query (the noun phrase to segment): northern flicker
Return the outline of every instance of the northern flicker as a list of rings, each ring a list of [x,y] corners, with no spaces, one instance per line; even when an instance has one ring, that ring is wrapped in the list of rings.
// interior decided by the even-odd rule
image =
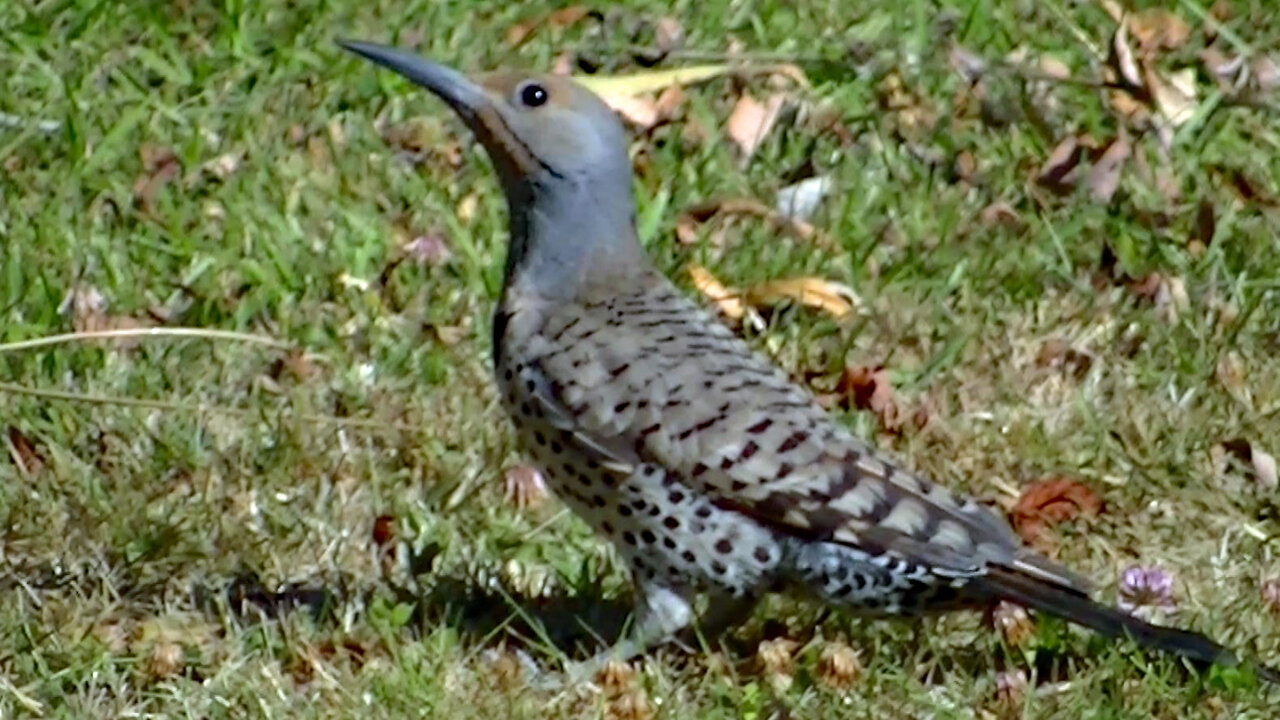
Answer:
[[[508,201],[510,236],[504,285],[492,326],[497,383],[523,446],[541,466],[555,494],[619,550],[631,569],[638,596],[633,634],[609,653],[629,658],[694,624],[694,594],[710,593],[712,614],[726,614],[775,589],[796,589],[857,614],[914,615],[1009,601],[1202,663],[1239,664],[1237,656],[1201,634],[1151,624],[1091,599],[1081,578],[1021,545],[1006,523],[975,500],[958,495],[890,461],[828,416],[810,394],[676,288],[648,259],[635,234],[631,170],[624,130],[611,108],[567,77],[500,71],[472,78],[436,63],[385,46],[342,40],[341,46],[404,76],[443,99],[479,138],[493,162]],[[1259,674],[1276,681],[1276,672],[1258,667]]]

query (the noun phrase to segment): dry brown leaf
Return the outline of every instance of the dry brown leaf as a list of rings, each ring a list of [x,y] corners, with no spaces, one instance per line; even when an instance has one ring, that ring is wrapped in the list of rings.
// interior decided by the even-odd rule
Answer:
[[[1127,132],[1122,128],[1117,136],[1090,169],[1087,177],[1086,184],[1091,197],[1096,202],[1105,203],[1109,202],[1118,188],[1124,166],[1132,151]]]
[[[743,322],[750,325],[757,330],[762,330],[765,326],[763,319],[745,302],[742,294],[739,290],[725,286],[706,269],[696,264],[689,264],[688,271],[696,289],[711,300],[725,317],[736,322]]]
[[[762,673],[767,676],[775,676],[780,675],[789,676],[794,670],[794,654],[799,648],[801,644],[796,640],[784,637],[760,641],[757,648],[756,661]]]
[[[902,424],[900,411],[887,369],[881,366],[850,365],[845,367],[836,388],[837,396],[843,400],[848,407],[872,411],[878,416],[882,429],[889,431],[897,431]]]
[[[655,714],[653,707],[644,688],[635,687],[608,699],[604,716],[605,720],[652,720]]]
[[[781,94],[773,94],[763,104],[744,94],[736,104],[725,125],[725,133],[736,146],[744,163],[752,156],[775,123],[785,100],[785,96]]]
[[[641,129],[648,129],[654,127],[659,122],[659,115],[656,104],[652,98],[644,96],[616,95],[607,95],[600,97],[608,106],[620,115],[623,119]]]
[[[610,694],[623,692],[634,687],[636,683],[635,672],[629,663],[615,659],[605,662],[596,673],[594,679],[601,688]]]
[[[1102,500],[1092,489],[1070,478],[1056,477],[1033,483],[1026,488],[1010,512],[1011,522],[1018,533],[1027,543],[1042,544],[1048,540],[1047,532],[1053,526],[1080,517],[1096,516],[1102,509]]]
[[[1198,106],[1196,98],[1195,70],[1186,68],[1165,78],[1151,68],[1144,68],[1144,76],[1147,88],[1156,108],[1175,128],[1184,124],[1193,117]]]
[[[559,54],[554,61],[549,71],[551,75],[566,76],[572,75],[575,65],[575,57],[573,53],[566,51]]]
[[[1049,55],[1043,55],[1039,57],[1037,64],[1040,72],[1048,77],[1060,80],[1068,80],[1071,76],[1071,70],[1069,65],[1060,59]]]
[[[134,181],[133,190],[135,201],[147,215],[155,215],[155,199],[160,190],[181,174],[181,166],[173,149],[158,147],[149,143],[143,143],[138,149],[144,172]]]
[[[1280,487],[1280,479],[1277,475],[1277,463],[1274,456],[1255,447],[1251,447],[1251,462],[1255,473],[1260,483],[1268,490],[1274,490]]]
[[[655,103],[655,108],[658,114],[660,120],[665,121],[675,117],[680,106],[683,103],[685,96],[684,92],[679,85],[673,85],[660,92]]]
[[[1250,69],[1255,83],[1260,91],[1267,92],[1280,87],[1280,63],[1274,55],[1256,55],[1250,63]]]
[[[965,81],[971,84],[976,82],[986,74],[989,64],[986,58],[958,44],[953,44],[948,59],[951,66]]]
[[[685,38],[685,31],[677,18],[670,16],[663,16],[656,24],[654,31],[654,40],[658,50],[664,55],[683,46]]]
[[[1214,446],[1214,450],[1224,462],[1226,453],[1230,453],[1242,462],[1248,463],[1260,483],[1265,489],[1273,490],[1280,486],[1280,478],[1277,474],[1277,462],[1274,456],[1259,448],[1257,444],[1242,438],[1234,438],[1223,442]],[[1225,464],[1215,462],[1220,473],[1225,468]]]
[[[832,689],[839,690],[847,688],[853,684],[860,676],[863,670],[863,665],[856,651],[844,642],[828,642],[823,646],[818,659],[816,677],[821,684]]]
[[[1202,64],[1207,72],[1215,81],[1219,88],[1224,91],[1235,91],[1241,69],[1245,66],[1244,57],[1239,55],[1230,56],[1215,43],[1204,48],[1199,55]]]
[[[676,238],[681,244],[688,245],[694,244],[697,240],[697,231],[698,221],[690,215],[686,213],[682,213],[677,217],[675,227]]]
[[[1129,15],[1127,19],[1130,32],[1144,55],[1151,55],[1160,50],[1175,50],[1186,44],[1190,37],[1192,29],[1188,23],[1179,16],[1168,10],[1160,8],[1152,8]]]
[[[1122,18],[1112,36],[1111,49],[1111,68],[1118,74],[1118,78],[1132,88],[1139,89],[1143,87],[1143,80],[1140,67],[1129,42],[1128,22]]]
[[[396,522],[394,517],[390,515],[384,514],[375,518],[371,532],[371,537],[376,547],[384,550],[396,541]]]
[[[1024,646],[1035,635],[1035,625],[1026,609],[1013,603],[1002,601],[993,608],[991,619],[1007,645],[1016,648]]]
[[[1237,351],[1229,350],[1221,357],[1215,368],[1215,377],[1222,386],[1233,394],[1240,394],[1245,388],[1245,373],[1243,361]]]
[[[554,28],[563,28],[574,24],[591,14],[591,8],[585,5],[573,5],[555,11],[544,17],[534,18],[523,21],[512,26],[506,34],[507,44],[514,47],[524,43],[536,28],[543,26]]]
[[[115,330],[129,330],[155,325],[150,319],[125,315],[111,314],[106,312],[107,305],[106,298],[95,288],[84,284],[74,289],[64,303],[64,308],[71,315],[72,327],[75,332],[85,333]],[[118,347],[125,349],[136,347],[139,341],[135,338],[121,338],[102,342],[112,342]]]
[[[1060,141],[1051,152],[1049,156],[1041,167],[1036,179],[1039,184],[1059,190],[1072,188],[1075,181],[1074,171],[1080,163],[1084,155],[1084,150],[1077,136],[1071,135]]]
[[[1126,284],[1129,291],[1138,299],[1143,300],[1155,301],[1163,281],[1163,276],[1158,272],[1153,271],[1142,277],[1129,280]]]
[[[816,277],[795,277],[768,281],[747,288],[744,293],[745,301],[756,307],[775,304],[785,300],[794,300],[806,305],[821,309],[838,318],[846,315],[860,304],[860,300],[854,291],[848,286]]]
[[[506,498],[518,509],[523,510],[535,508],[543,504],[549,496],[546,482],[539,470],[529,465],[521,464],[509,468],[504,474],[504,486]]]
[[[779,230],[787,233],[796,239],[813,243],[824,248],[834,248],[835,244],[832,238],[809,223],[798,219],[786,216],[762,202],[751,198],[723,198],[700,203],[690,207],[677,220],[677,231],[682,224],[701,223],[718,216],[730,216],[741,215],[759,217]]]
[[[18,469],[20,474],[26,477],[36,476],[45,466],[45,462],[34,442],[15,426],[9,426],[6,437],[10,458]]]
[[[973,153],[967,150],[961,150],[955,157],[953,164],[953,171],[956,178],[961,181],[972,184],[977,176],[977,160]]]
[[[1020,216],[1008,201],[995,201],[983,208],[979,215],[980,223],[987,228],[993,228],[998,226],[1017,227],[1021,222]]]

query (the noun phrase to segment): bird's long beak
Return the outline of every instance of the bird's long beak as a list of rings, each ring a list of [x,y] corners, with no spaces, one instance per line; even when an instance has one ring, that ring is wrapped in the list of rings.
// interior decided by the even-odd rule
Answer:
[[[368,42],[340,39],[336,42],[342,47],[378,64],[390,69],[432,92],[447,103],[470,124],[478,113],[486,106],[491,104],[489,97],[480,85],[456,70],[394,48]]]
[[[338,39],[338,45],[398,73],[435,94],[451,106],[476,135],[488,151],[504,183],[516,183],[521,179],[535,176],[545,170],[554,172],[549,165],[537,157],[526,142],[521,140],[503,118],[499,103],[492,98],[481,84],[457,71],[445,66],[393,48],[368,42]]]

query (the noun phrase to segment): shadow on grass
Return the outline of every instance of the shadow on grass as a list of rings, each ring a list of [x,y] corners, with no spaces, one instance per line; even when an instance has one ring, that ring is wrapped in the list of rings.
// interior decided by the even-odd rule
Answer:
[[[353,604],[366,608],[377,594],[391,590],[395,602],[409,604],[415,609],[406,624],[414,629],[446,625],[477,645],[502,644],[538,655],[558,652],[580,660],[615,642],[624,631],[632,609],[631,597],[608,598],[597,592],[570,594],[555,593],[533,598],[518,597],[499,588],[484,588],[469,578],[457,576],[434,576],[422,591],[390,583],[359,587],[297,583],[273,589],[266,586],[254,572],[244,572],[220,588],[197,586],[193,589],[194,604],[204,612],[215,613],[226,610],[242,618],[277,618],[292,612],[306,612],[319,624],[337,622],[342,609]]]

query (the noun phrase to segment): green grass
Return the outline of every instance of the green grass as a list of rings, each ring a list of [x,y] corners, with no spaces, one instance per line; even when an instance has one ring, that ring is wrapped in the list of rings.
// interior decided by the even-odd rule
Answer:
[[[951,40],[992,59],[1021,46],[1062,59],[1078,77],[1093,77],[1087,40],[1104,49],[1112,22],[1092,4],[1049,2],[707,2],[608,10],[606,23],[538,30],[516,50],[502,40],[513,23],[548,9],[496,2],[127,3],[17,0],[0,6],[0,110],[25,121],[0,133],[0,343],[70,331],[64,300],[76,290],[100,292],[110,316],[271,335],[305,350],[305,363],[274,349],[223,341],[149,340],[124,348],[87,343],[0,354],[0,381],[30,389],[179,402],[188,410],[78,402],[0,391],[0,425],[32,440],[42,466],[23,474],[6,452],[0,475],[0,716],[628,717],[616,695],[538,690],[494,649],[523,647],[545,669],[580,635],[577,619],[619,622],[628,587],[617,558],[554,502],[522,510],[503,497],[503,470],[521,461],[489,380],[489,313],[500,286],[506,208],[486,159],[438,102],[333,46],[332,37],[420,38],[419,52],[469,70],[502,65],[548,69],[561,51],[577,51],[607,72],[631,72],[629,24],[670,14],[682,21],[689,47],[719,53],[733,37],[748,51],[801,55],[813,84],[798,100],[832,108],[856,140],[847,145],[800,114],[784,119],[745,168],[719,136],[738,82],[724,79],[692,90],[678,120],[637,141],[648,162],[636,181],[642,216],[660,196],[668,203],[648,244],[660,264],[687,287],[686,263],[699,262],[733,285],[805,273],[854,285],[867,307],[848,321],[785,308],[753,342],[824,390],[846,362],[886,364],[905,407],[931,406],[931,425],[877,441],[918,469],[993,501],[1046,474],[1072,475],[1104,495],[1105,514],[1061,529],[1057,554],[1113,595],[1116,574],[1130,562],[1160,563],[1177,575],[1178,624],[1203,630],[1240,651],[1280,664],[1280,615],[1264,608],[1259,585],[1277,574],[1278,497],[1237,462],[1214,468],[1214,445],[1238,437],[1280,453],[1280,223],[1272,199],[1280,181],[1280,118],[1272,111],[1219,107],[1177,137],[1169,165],[1181,195],[1169,201],[1131,164],[1112,203],[1037,189],[1031,179],[1058,138],[1075,131],[1110,139],[1118,123],[1095,89],[1059,84],[1039,126],[1016,111],[1023,85],[1005,74],[986,77],[994,108],[1013,111],[1013,122],[995,126],[960,108],[964,83],[947,63]],[[1177,665],[1043,622],[1029,652],[1009,648],[972,613],[914,623],[821,617],[819,607],[775,597],[735,637],[741,647],[728,672],[708,672],[705,658],[658,654],[632,680],[660,718],[876,717],[1271,718],[1274,695],[1234,676],[1196,678]],[[677,212],[708,197],[771,197],[807,161],[837,181],[814,223],[840,241],[836,253],[787,239],[760,222],[733,224],[723,245],[676,243]],[[1091,284],[1108,241],[1124,273],[1182,278],[1190,304],[1173,318],[1117,283]],[[806,641],[789,688],[775,687],[750,658],[763,632]],[[819,650],[837,637],[859,649],[865,672],[848,690],[834,691],[817,682]],[[1276,47],[1280,26],[1263,2],[1238,2],[1227,26],[1254,48]],[[181,169],[146,208],[135,199],[143,146],[171,149]],[[891,72],[941,120],[915,131],[877,101]],[[441,265],[392,264],[402,234],[441,234],[453,252]],[[1025,670],[1044,691],[1007,708],[995,696],[997,672]],[[1037,364],[1037,355],[1055,337],[1093,359],[1082,374]],[[422,162],[406,163],[377,129],[415,121]],[[1191,251],[1200,202],[1213,208],[1217,228],[1203,252]],[[984,227],[979,213],[996,200],[1015,208],[1019,224]],[[1217,369],[1229,352],[1239,359],[1241,389],[1225,388]],[[1260,195],[1244,201],[1216,166],[1243,174]],[[958,180],[951,168],[961,151],[977,159],[977,180]],[[872,414],[841,414],[863,436],[876,437]],[[380,515],[394,523],[387,549],[372,539]],[[1195,61],[1199,35],[1164,64]],[[1134,139],[1155,167],[1157,143],[1150,133]],[[693,121],[710,130],[703,142],[681,139]],[[753,78],[747,89],[761,98],[769,82]]]

